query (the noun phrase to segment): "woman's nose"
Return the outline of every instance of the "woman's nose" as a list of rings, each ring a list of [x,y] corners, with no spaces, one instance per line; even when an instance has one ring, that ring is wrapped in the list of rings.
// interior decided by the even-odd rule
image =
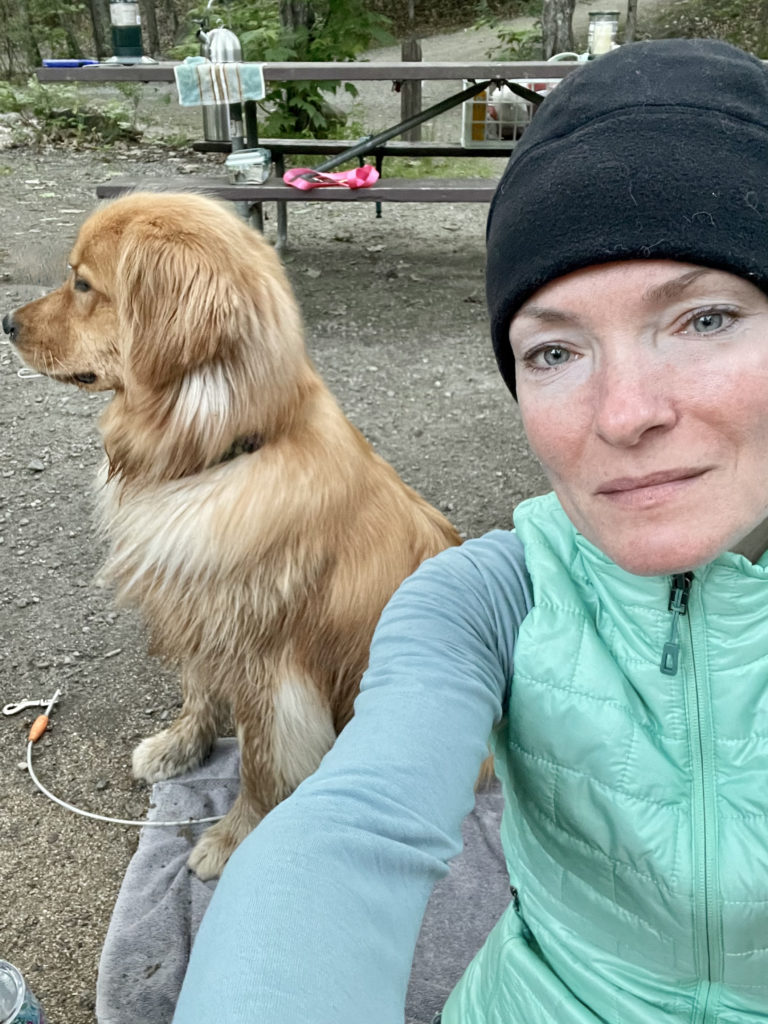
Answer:
[[[595,424],[598,435],[609,444],[619,447],[630,447],[638,444],[648,432],[670,429],[677,419],[672,382],[662,368],[651,366],[646,360],[623,360],[601,368],[597,385]]]

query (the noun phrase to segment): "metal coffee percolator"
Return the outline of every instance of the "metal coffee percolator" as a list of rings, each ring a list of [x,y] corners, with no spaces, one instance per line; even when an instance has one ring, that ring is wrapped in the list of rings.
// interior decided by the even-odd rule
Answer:
[[[236,62],[242,60],[242,46],[236,34],[225,27],[207,28],[207,19],[203,19],[196,33],[196,37],[200,44],[200,55],[214,62]],[[227,104],[203,105],[203,132],[205,141],[230,141],[232,134],[242,137],[242,124],[237,124],[233,134],[230,127],[230,110]],[[207,10],[211,7],[213,0],[209,0]]]

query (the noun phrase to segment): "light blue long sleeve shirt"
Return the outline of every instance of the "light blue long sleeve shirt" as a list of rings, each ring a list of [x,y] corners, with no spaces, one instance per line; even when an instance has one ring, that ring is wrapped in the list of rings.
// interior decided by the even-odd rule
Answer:
[[[517,629],[531,603],[521,544],[513,533],[496,531],[432,558],[401,586],[381,617],[353,718],[315,773],[269,815],[238,848],[223,873],[196,939],[173,1024],[194,1024],[222,1020],[236,1024],[391,1024],[402,1021],[411,961],[429,894],[461,847],[461,822],[474,804],[473,786],[492,730],[504,713]]]

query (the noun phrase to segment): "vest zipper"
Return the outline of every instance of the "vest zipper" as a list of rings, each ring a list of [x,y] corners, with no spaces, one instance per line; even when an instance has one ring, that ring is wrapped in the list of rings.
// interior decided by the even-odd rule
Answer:
[[[719,914],[716,803],[714,740],[706,649],[702,641],[703,613],[700,597],[688,607],[693,574],[684,574],[689,577],[685,591],[690,652],[690,672],[684,673],[684,689],[689,727],[692,773],[692,823],[694,844],[693,881],[694,916],[696,939],[697,966],[702,981],[698,1020],[704,1022],[710,1020],[712,984],[722,980],[722,930]],[[694,631],[694,617],[698,627]]]
[[[678,670],[680,650],[679,631],[679,619],[686,614],[689,596],[693,578],[693,572],[672,575],[672,581],[668,609],[672,614],[669,638],[663,648],[660,669],[663,674],[674,676]]]

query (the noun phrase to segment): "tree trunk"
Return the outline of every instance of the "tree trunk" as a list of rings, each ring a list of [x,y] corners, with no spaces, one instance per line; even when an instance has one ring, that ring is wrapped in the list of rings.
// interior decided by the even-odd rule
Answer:
[[[59,14],[59,24],[64,34],[67,41],[67,54],[69,58],[83,59],[83,53],[81,45],[74,31],[71,23],[66,16]]]
[[[637,10],[638,0],[628,0],[627,5],[627,13],[624,36],[624,43],[629,43],[634,41],[636,35],[637,23]],[[767,4],[763,2],[763,8]]]
[[[17,53],[16,38],[16,32],[11,29],[15,19],[6,0],[0,0],[0,24],[7,26],[2,38],[2,51],[3,55],[0,59],[0,72],[11,81],[16,73],[16,63],[15,58]]]
[[[555,54],[567,51],[573,51],[573,44],[572,21],[575,4],[575,0],[543,0],[543,4],[541,21],[542,27],[543,59],[547,60]]]
[[[157,19],[156,14],[154,0],[143,0],[140,5],[142,36],[142,45],[144,53],[155,57],[159,55],[161,51]]]
[[[38,45],[30,14],[29,8],[25,0],[18,4],[18,9],[21,17],[23,36],[23,45],[27,66],[30,69],[40,66],[42,62],[42,57]]]
[[[105,3],[101,0],[87,0],[87,8],[91,24],[96,59],[102,60],[110,56],[112,52],[111,41],[109,37],[109,18]]]
[[[297,44],[304,38],[304,48],[307,49],[315,19],[315,14],[310,0],[280,0],[279,13],[282,27],[294,36]],[[285,106],[294,123],[294,129],[298,134],[305,129],[309,123],[307,111],[299,104],[294,102],[294,98],[299,98],[306,87],[302,82],[295,83],[287,82],[284,88]],[[295,60],[307,59],[307,53],[302,53],[302,48],[297,46]]]
[[[281,24],[287,29],[295,32],[302,28],[310,32],[315,20],[315,15],[310,0],[280,0],[280,16]]]
[[[165,32],[166,36],[170,36],[170,41],[174,41],[178,38],[180,24],[179,15],[176,7],[174,3],[163,4],[164,22],[166,26]],[[170,24],[170,32],[168,27]]]

